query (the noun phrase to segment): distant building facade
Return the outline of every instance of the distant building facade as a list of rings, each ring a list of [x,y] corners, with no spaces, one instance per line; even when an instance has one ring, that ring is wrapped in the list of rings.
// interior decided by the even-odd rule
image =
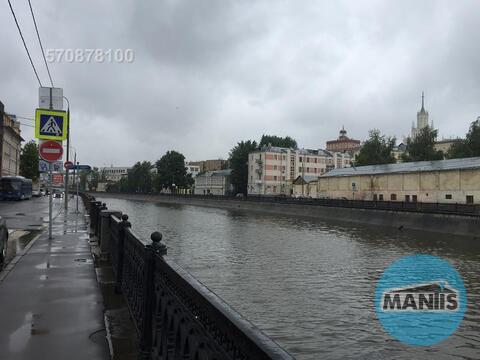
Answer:
[[[227,165],[227,161],[226,160],[218,159],[215,159],[211,160],[195,161],[187,163],[190,165],[197,166],[199,167],[199,173],[211,171],[220,170],[224,169]]]
[[[110,166],[112,167],[104,167],[100,169],[100,176],[107,182],[117,182],[128,175],[128,171],[132,168],[130,167],[116,167]]]
[[[361,143],[360,140],[356,140],[348,137],[347,132],[342,126],[338,139],[332,140],[326,142],[326,150],[332,152],[346,152],[351,154],[352,156],[358,153],[361,147]]]
[[[294,149],[270,146],[266,146],[249,154],[248,169],[248,180],[247,193],[253,195],[293,195],[293,191],[292,184],[299,176],[303,178],[312,177],[317,177],[335,168],[349,166],[351,165],[351,156],[347,153],[332,153],[326,150]]]
[[[440,151],[441,151],[446,155],[450,150],[452,145],[462,140],[457,138],[458,139],[445,139],[437,141],[434,146],[435,150]]]
[[[449,203],[480,204],[480,157],[470,158],[442,160],[367,166],[352,168],[336,169],[322,176],[315,181],[308,183],[310,193],[315,193],[318,198],[340,198],[364,200]]]
[[[194,194],[199,195],[227,195],[232,193],[232,188],[230,179],[231,173],[231,169],[208,171],[198,175],[195,177]]]
[[[6,114],[4,111],[4,105],[0,101],[0,176],[19,176],[20,164],[21,142],[25,140],[21,136],[20,124],[16,119],[16,115]]]
[[[186,163],[185,168],[186,166],[186,171],[187,175],[190,174],[194,178],[201,172],[200,170],[200,166],[190,163]]]

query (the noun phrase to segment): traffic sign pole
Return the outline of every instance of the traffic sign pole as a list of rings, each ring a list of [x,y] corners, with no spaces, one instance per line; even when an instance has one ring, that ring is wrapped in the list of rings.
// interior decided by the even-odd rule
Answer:
[[[53,190],[53,163],[50,163],[49,170],[49,220],[49,239],[53,238],[52,232],[52,228],[53,216],[52,217],[53,209],[53,194],[52,196]]]
[[[69,158],[70,136],[69,132],[70,128],[70,107],[68,97],[67,99],[64,95],[62,101],[62,103],[64,98],[67,102],[67,148],[66,161],[69,162]],[[65,182],[65,214],[68,214],[69,191],[69,168],[66,168],[65,171],[66,175]]]

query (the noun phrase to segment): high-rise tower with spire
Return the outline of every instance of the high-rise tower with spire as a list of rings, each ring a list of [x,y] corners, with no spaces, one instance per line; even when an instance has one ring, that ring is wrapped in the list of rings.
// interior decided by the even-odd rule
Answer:
[[[417,114],[417,121],[416,128],[414,123],[412,123],[412,127],[411,136],[413,138],[419,134],[420,130],[428,126],[429,126],[429,115],[424,106],[424,93],[422,90],[422,105],[421,109]]]

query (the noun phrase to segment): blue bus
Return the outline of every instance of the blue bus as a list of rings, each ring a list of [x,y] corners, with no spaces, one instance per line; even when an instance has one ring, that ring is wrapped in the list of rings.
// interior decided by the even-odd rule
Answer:
[[[0,199],[5,200],[17,200],[30,199],[32,196],[32,180],[19,176],[8,176],[0,178]]]

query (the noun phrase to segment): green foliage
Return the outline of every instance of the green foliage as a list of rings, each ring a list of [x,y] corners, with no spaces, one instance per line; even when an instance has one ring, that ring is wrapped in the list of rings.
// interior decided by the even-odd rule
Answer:
[[[100,179],[100,173],[98,168],[97,167],[93,167],[91,171],[89,172],[87,177],[88,181],[88,186],[90,191],[96,190],[98,186],[98,183]]]
[[[292,138],[289,136],[284,137],[280,137],[275,135],[267,135],[263,134],[261,138],[260,142],[258,146],[260,148],[264,146],[268,146],[270,144],[273,146],[279,147],[283,147],[297,149],[298,147],[296,140]]]
[[[39,160],[38,147],[35,141],[32,140],[24,145],[21,151],[20,158],[20,175],[35,181],[39,178]]]
[[[128,172],[127,176],[122,178],[116,183],[111,183],[106,185],[106,192],[133,192],[148,193],[152,192],[153,188],[153,176],[151,172],[153,165],[147,161],[137,162]],[[103,175],[99,174],[99,178]]]
[[[406,148],[406,152],[402,156],[402,160],[406,162],[419,161],[425,161],[442,160],[444,156],[443,152],[435,149],[435,144],[438,133],[438,131],[428,126],[421,129],[419,133],[413,139],[409,137],[407,140]]]
[[[472,122],[470,126],[469,131],[466,135],[466,139],[460,139],[452,145],[448,153],[448,158],[454,158],[475,157],[480,156],[480,116],[476,121]]]
[[[153,187],[153,177],[151,172],[153,165],[148,161],[141,162],[137,162],[128,172],[126,180],[126,191],[131,192],[135,192],[148,193],[152,191]]]
[[[249,140],[240,142],[233,148],[232,148],[229,154],[229,163],[232,170],[231,177],[231,182],[234,188],[235,193],[240,193],[247,194],[248,176],[248,154],[256,150],[257,150],[257,142]]]
[[[191,186],[193,179],[187,176],[185,164],[185,159],[184,155],[176,151],[172,150],[163,155],[156,163],[157,171],[157,175],[155,181],[156,189],[159,191],[164,188],[168,188],[172,190],[174,188],[185,188]]]
[[[369,138],[364,143],[359,153],[356,158],[355,165],[358,166],[375,165],[392,163],[396,162],[395,158],[392,153],[396,140],[394,137],[388,137],[381,135],[380,130],[374,129],[369,132]]]

